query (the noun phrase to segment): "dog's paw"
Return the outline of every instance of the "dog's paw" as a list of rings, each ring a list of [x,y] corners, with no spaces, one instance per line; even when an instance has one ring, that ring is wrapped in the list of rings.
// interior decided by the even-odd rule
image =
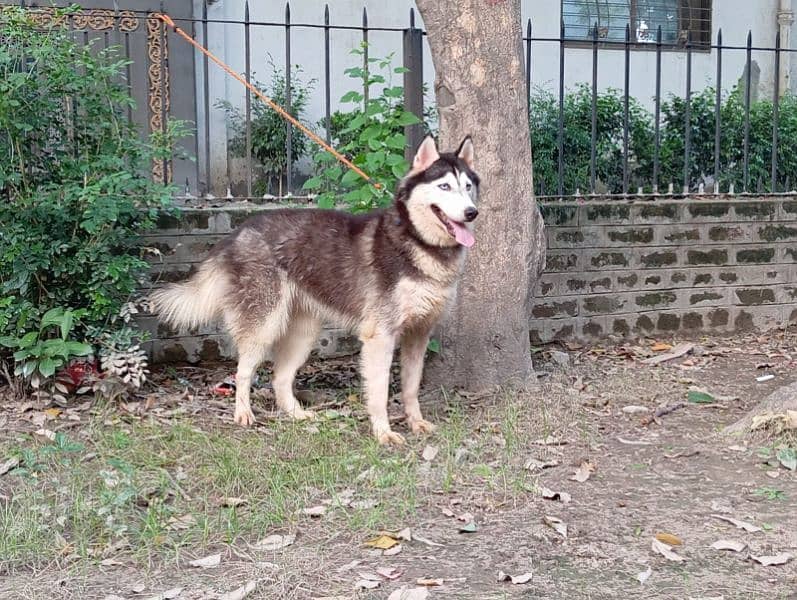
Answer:
[[[288,413],[290,417],[297,421],[312,420],[316,418],[316,414],[315,412],[297,407],[297,408],[292,411]]]
[[[248,408],[244,409],[240,409],[236,408],[234,415],[234,422],[239,425],[246,427],[253,425],[255,423],[255,419],[252,411]]]
[[[430,422],[422,418],[418,419],[412,420],[410,422],[411,431],[416,434],[421,433],[431,433],[436,430],[436,426]]]
[[[404,437],[400,434],[391,430],[379,432],[375,434],[380,445],[392,445],[399,446],[403,445],[405,441]]]

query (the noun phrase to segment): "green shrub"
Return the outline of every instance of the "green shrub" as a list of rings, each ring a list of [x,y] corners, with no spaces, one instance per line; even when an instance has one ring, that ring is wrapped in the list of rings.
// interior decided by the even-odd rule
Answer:
[[[589,193],[591,134],[591,88],[583,84],[565,95],[564,112],[564,194]],[[599,94],[596,106],[597,124],[596,173],[598,193],[621,193],[623,180],[623,100],[620,91],[609,90]],[[557,98],[545,91],[537,91],[532,98],[530,120],[536,190],[548,195],[557,193],[558,171],[557,139],[559,106]],[[703,183],[712,183],[714,173],[714,157],[716,94],[714,89],[708,88],[692,96],[690,108],[690,127],[689,188],[694,191]],[[684,166],[686,101],[682,98],[672,95],[661,103],[659,190],[666,190],[670,182],[679,193],[683,187]],[[737,193],[743,190],[744,104],[741,93],[736,88],[721,100],[720,189],[727,192],[732,183]],[[634,194],[639,186],[648,192],[652,191],[654,164],[654,116],[632,98],[629,104],[629,191]],[[770,98],[753,102],[750,109],[749,190],[771,192],[771,149],[773,117],[773,103]],[[787,95],[780,100],[778,161],[779,192],[788,180],[794,181],[797,170],[797,98]]]
[[[405,73],[404,67],[391,67],[392,55],[385,58],[369,57],[369,64],[377,68],[376,72],[369,67],[368,73],[361,67],[348,68],[344,73],[363,83],[357,89],[347,92],[341,99],[342,103],[356,105],[350,111],[336,112],[332,117],[331,137],[335,147],[382,187],[378,188],[364,180],[356,173],[337,162],[328,152],[320,150],[313,156],[315,175],[305,182],[304,189],[319,192],[317,200],[319,206],[331,208],[341,199],[354,212],[366,211],[378,206],[390,205],[397,180],[405,175],[409,166],[404,156],[406,141],[403,127],[422,122],[417,116],[403,109],[403,86],[392,85],[392,75]],[[372,94],[371,89],[377,85],[384,86],[379,94]],[[370,92],[367,102],[362,91],[366,86]],[[363,49],[354,49],[353,54],[362,55]]]
[[[149,174],[153,161],[172,157],[173,140],[182,133],[179,124],[170,123],[168,129],[145,143],[125,115],[132,102],[122,82],[126,64],[114,49],[102,50],[76,44],[64,27],[37,28],[22,9],[5,7],[0,13],[4,44],[0,51],[0,187],[0,333],[6,347],[16,348],[16,357],[0,348],[0,359],[16,360],[18,373],[47,375],[71,356],[86,354],[82,342],[99,345],[99,353],[121,350],[107,346],[120,329],[132,331],[119,315],[149,269],[139,249],[139,233],[153,226],[159,212],[171,206],[171,186],[153,182]],[[68,327],[53,328],[55,317],[69,320]]]
[[[262,172],[263,178],[256,178],[253,187],[254,193],[258,195],[269,193],[282,195],[287,173],[287,123],[282,116],[265,103],[253,97],[251,108],[251,121],[250,130],[252,153]],[[232,131],[230,150],[235,156],[246,157],[246,113],[225,100],[216,104],[226,111]],[[297,65],[291,72],[291,115],[302,121],[314,80],[306,84],[301,81],[301,70]],[[284,73],[270,62],[271,83],[267,86],[254,81],[256,87],[281,106],[286,106],[286,82]],[[309,139],[302,133],[294,129],[291,138],[291,148],[292,166],[307,153]]]

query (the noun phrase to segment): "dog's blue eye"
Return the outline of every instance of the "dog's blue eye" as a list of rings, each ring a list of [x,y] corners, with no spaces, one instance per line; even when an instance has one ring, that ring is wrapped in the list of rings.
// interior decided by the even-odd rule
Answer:
[[[444,191],[450,191],[451,188],[449,184],[445,183],[441,183],[443,184],[439,184],[438,188]]]

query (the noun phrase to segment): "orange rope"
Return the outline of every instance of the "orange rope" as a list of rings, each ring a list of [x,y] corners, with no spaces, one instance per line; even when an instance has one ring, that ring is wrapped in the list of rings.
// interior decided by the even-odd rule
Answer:
[[[242,84],[284,118],[303,132],[320,146],[330,153],[339,161],[348,167],[376,188],[381,189],[381,184],[372,180],[365,172],[328,144],[279,105],[249,82],[242,76],[204,47],[197,42],[189,35],[177,26],[168,15],[156,12],[156,16],[197,49],[214,62],[226,72]]]

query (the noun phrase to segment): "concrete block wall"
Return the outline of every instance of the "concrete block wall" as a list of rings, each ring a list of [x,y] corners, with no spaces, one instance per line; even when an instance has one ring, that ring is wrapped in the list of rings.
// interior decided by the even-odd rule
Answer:
[[[544,203],[541,207],[547,228],[548,265],[535,290],[535,300],[530,317],[530,337],[535,344],[568,339],[588,341],[607,336],[669,335],[679,332],[727,332],[769,328],[797,320],[797,197],[789,195],[780,197],[717,198],[710,196],[670,200]]]
[[[797,321],[797,194],[777,197],[696,198],[619,201],[604,200],[548,202],[541,203],[548,238],[548,264],[534,291],[535,300],[528,321],[533,344],[562,340],[594,341],[609,335],[628,336],[761,330]],[[145,238],[145,245],[157,249],[151,272],[151,286],[182,280],[193,272],[212,246],[254,213],[273,207],[234,202],[217,208],[184,209],[179,218],[162,218],[158,230]],[[218,328],[209,328],[183,335],[157,323],[154,316],[144,315],[139,321],[154,337],[147,345],[155,362],[187,362],[227,360],[233,356],[232,344]],[[316,348],[322,357],[349,354],[358,349],[357,339],[344,330],[326,329]]]

